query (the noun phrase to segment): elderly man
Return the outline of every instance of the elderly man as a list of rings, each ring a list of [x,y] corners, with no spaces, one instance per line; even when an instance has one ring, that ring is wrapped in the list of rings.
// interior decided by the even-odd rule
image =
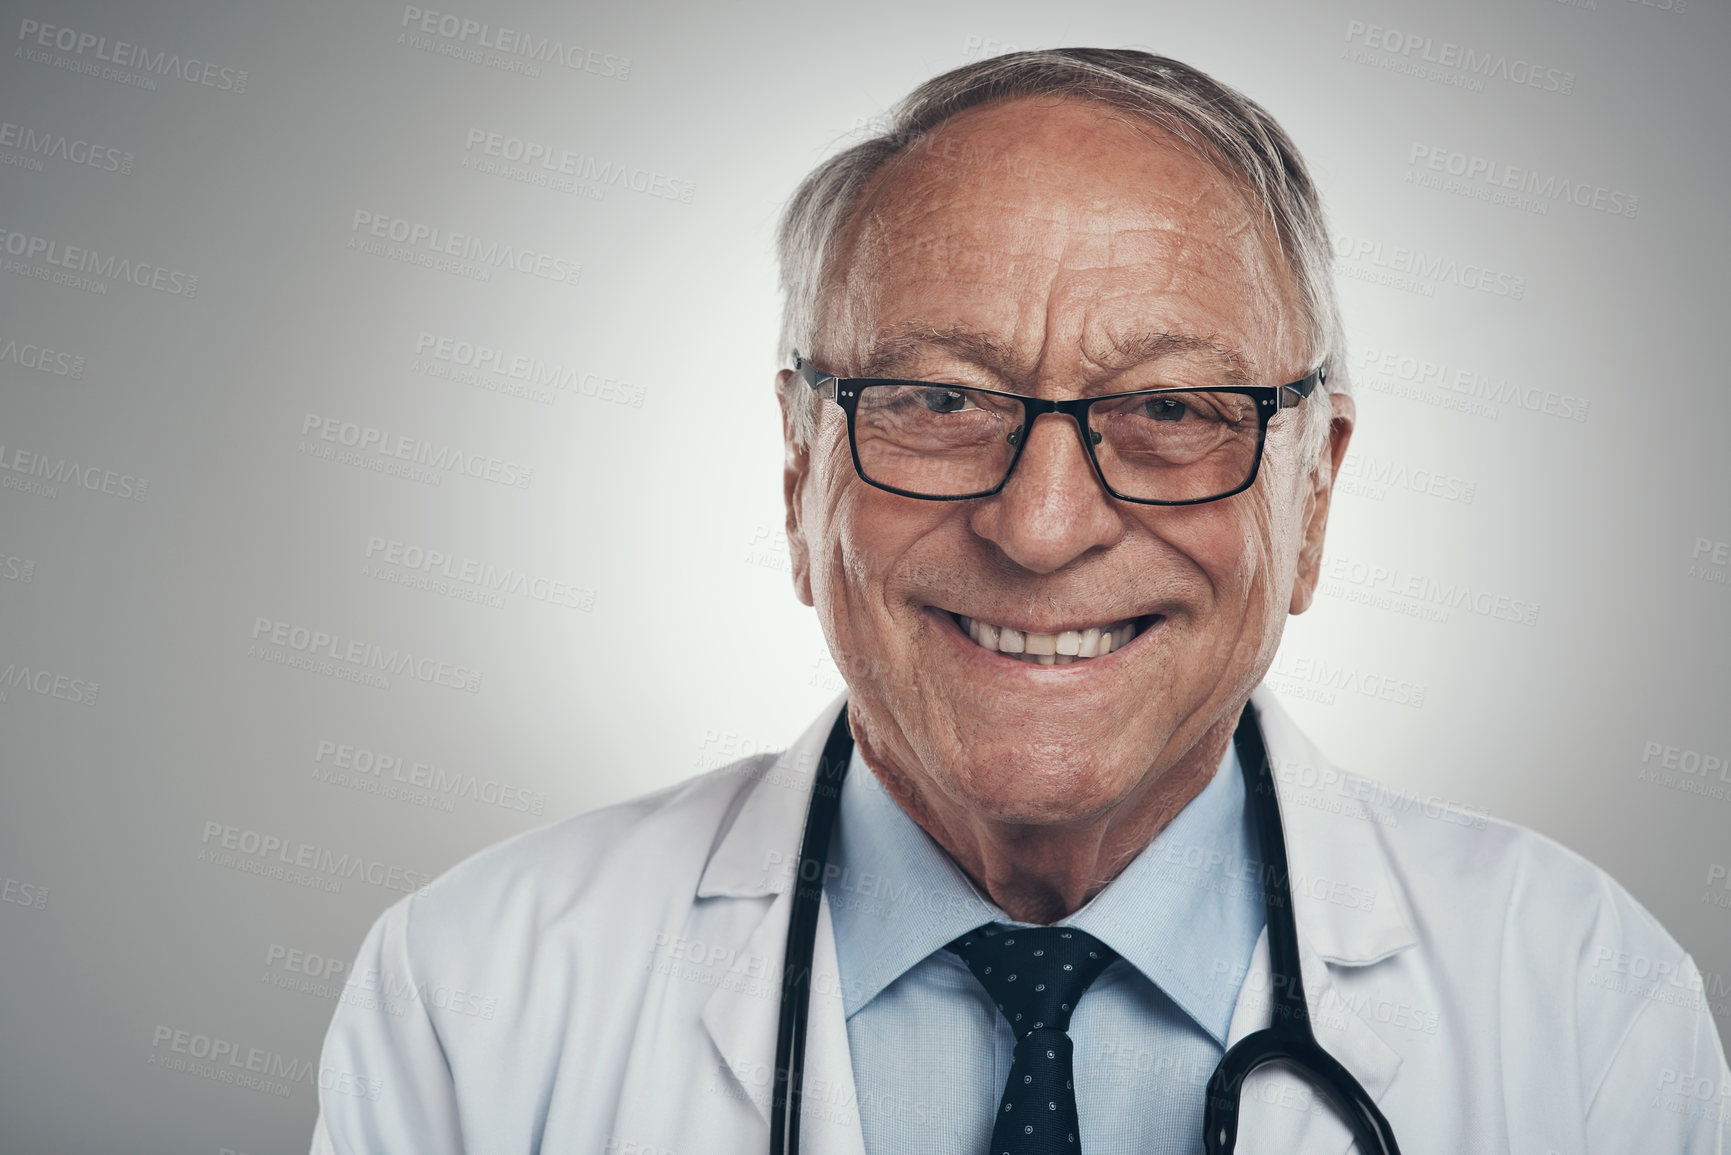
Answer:
[[[478,856],[384,914],[367,938],[324,1049],[316,1152],[715,1152],[778,1149],[844,1153],[1164,1153],[1208,1148],[1268,1152],[1543,1152],[1717,1152],[1727,1149],[1725,1061],[1691,959],[1627,894],[1589,864],[1530,832],[1456,811],[1426,811],[1332,769],[1259,686],[1289,615],[1308,608],[1317,580],[1332,486],[1354,424],[1321,206],[1299,154],[1265,111],[1190,67],[1135,51],[1074,50],[1000,56],[936,78],[908,97],[888,131],[819,168],[794,196],[783,225],[785,494],[795,590],[815,610],[849,689],[792,749],[518,838]],[[1609,980],[1624,957],[1665,981],[1634,991]]]

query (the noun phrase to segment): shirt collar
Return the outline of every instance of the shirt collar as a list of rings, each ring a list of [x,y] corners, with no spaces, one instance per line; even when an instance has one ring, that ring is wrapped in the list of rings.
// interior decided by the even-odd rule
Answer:
[[[1230,744],[1212,780],[1113,881],[1085,906],[1062,921],[1102,939],[1155,985],[1224,1047],[1243,977],[1264,922],[1262,895],[1243,778],[1235,747]]]
[[[1062,924],[1076,926],[1107,943],[1224,1046],[1242,975],[1262,926],[1263,914],[1242,778],[1235,752],[1230,746],[1212,780],[1110,884]],[[856,751],[842,793],[831,876],[825,881],[843,980],[844,1013],[850,1018],[909,969],[959,935],[989,920],[1019,925],[979,891],[940,846],[891,799]]]
[[[843,1009],[849,1018],[903,973],[959,935],[986,922],[1004,920],[1008,917],[978,891],[943,849],[891,799],[856,749],[842,791],[839,816],[826,887],[842,976]]]

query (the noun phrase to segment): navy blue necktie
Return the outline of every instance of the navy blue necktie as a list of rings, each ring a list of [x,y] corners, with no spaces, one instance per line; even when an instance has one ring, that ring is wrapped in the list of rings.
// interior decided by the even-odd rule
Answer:
[[[961,957],[1004,1015],[1017,1037],[1011,1069],[996,1115],[988,1155],[1080,1155],[1079,1126],[1073,1082],[1073,1044],[1067,1032],[1073,1010],[1085,990],[1118,955],[1111,948],[1085,932],[1069,927],[1018,928],[990,922],[948,943],[947,948]]]

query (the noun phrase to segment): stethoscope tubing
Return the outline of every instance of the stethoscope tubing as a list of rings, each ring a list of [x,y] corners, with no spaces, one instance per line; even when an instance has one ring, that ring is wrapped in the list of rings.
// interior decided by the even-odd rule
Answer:
[[[1210,1079],[1205,1093],[1204,1144],[1207,1155],[1232,1155],[1236,1146],[1240,1097],[1245,1078],[1264,1064],[1279,1063],[1292,1067],[1323,1092],[1348,1127],[1364,1155],[1400,1155],[1390,1126],[1363,1086],[1317,1042],[1308,1017],[1290,892],[1284,834],[1271,768],[1253,708],[1247,703],[1233,734],[1258,841],[1269,946],[1271,989],[1275,997],[1270,1026],[1246,1036],[1228,1049]],[[819,759],[802,839],[784,962],[771,1109],[770,1155],[798,1155],[803,1074],[815,940],[830,842],[854,747],[845,703]]]

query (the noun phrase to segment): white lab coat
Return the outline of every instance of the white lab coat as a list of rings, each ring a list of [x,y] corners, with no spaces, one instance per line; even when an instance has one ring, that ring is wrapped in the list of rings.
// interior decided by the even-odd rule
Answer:
[[[833,705],[786,754],[748,760],[639,799],[527,833],[480,853],[384,913],[366,937],[323,1050],[314,1155],[529,1155],[705,1155],[766,1150],[780,973],[791,906],[790,880],[816,761],[837,710]],[[1263,689],[1257,704],[1284,816],[1303,974],[1318,1039],[1378,1101],[1406,1155],[1731,1153],[1731,1079],[1693,962],[1647,912],[1601,871],[1541,835],[1433,800],[1415,800],[1334,770]],[[802,1149],[812,1155],[864,1155],[826,898],[816,942]],[[1278,1068],[1265,1068],[1245,1084],[1239,1151],[1342,1155],[1351,1138],[1307,1085]],[[1268,1024],[1267,932],[1263,932],[1229,1028],[1232,1042]]]

